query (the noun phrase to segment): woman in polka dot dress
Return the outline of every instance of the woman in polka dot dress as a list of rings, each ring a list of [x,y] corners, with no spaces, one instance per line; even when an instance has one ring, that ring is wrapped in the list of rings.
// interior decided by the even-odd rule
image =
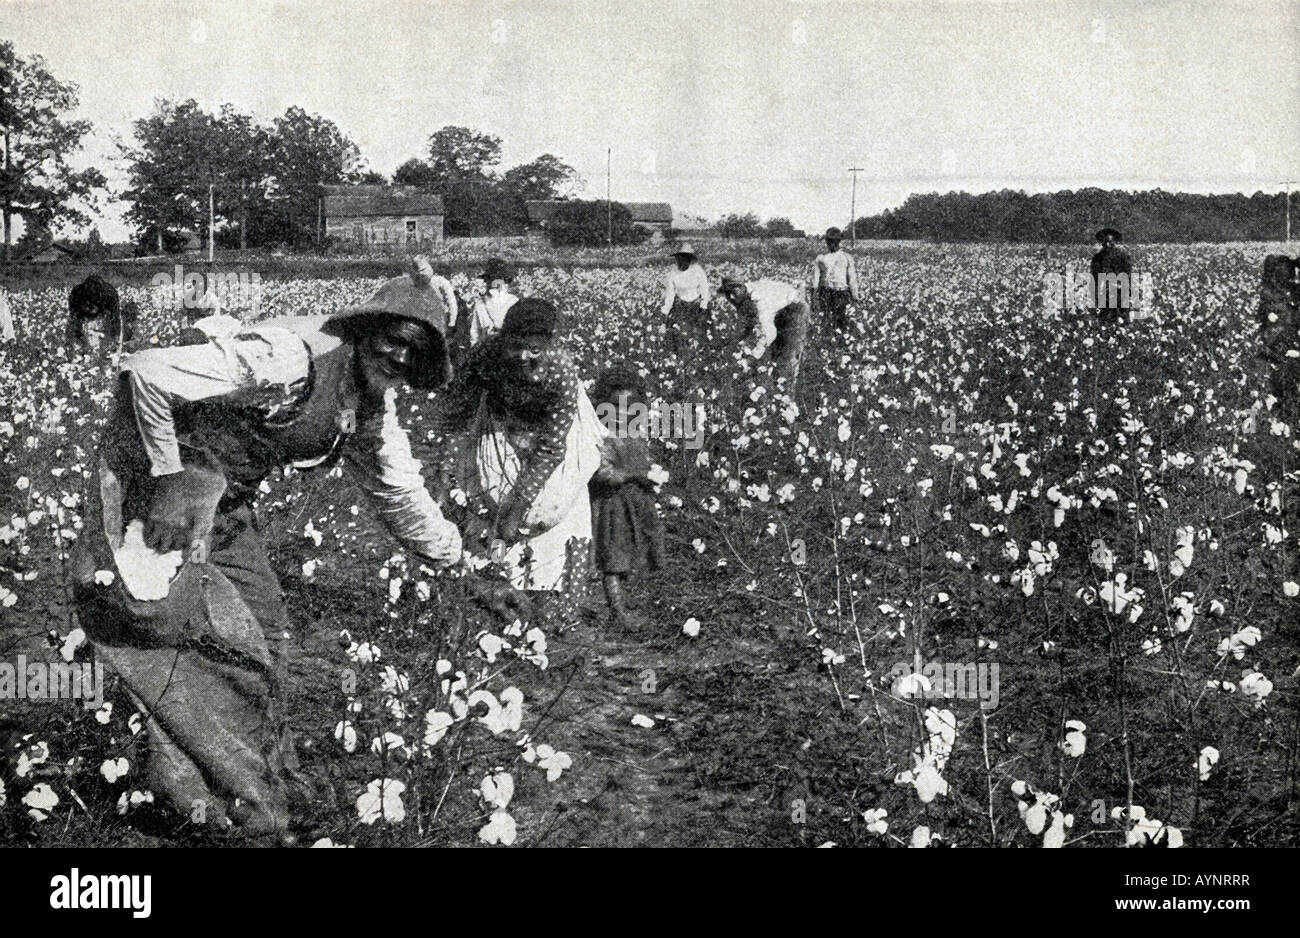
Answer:
[[[592,532],[588,482],[600,465],[600,443],[605,433],[584,390],[576,366],[556,341],[557,313],[551,302],[525,297],[509,309],[500,332],[474,348],[447,389],[435,397],[423,421],[419,451],[434,490],[439,492],[447,513],[464,518],[462,532],[468,546],[505,566],[514,585],[559,604],[551,609],[565,619],[573,619],[587,587]]]

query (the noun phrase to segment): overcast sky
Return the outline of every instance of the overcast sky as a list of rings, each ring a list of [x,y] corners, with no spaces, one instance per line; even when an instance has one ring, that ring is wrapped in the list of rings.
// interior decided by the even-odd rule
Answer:
[[[342,2],[327,0],[0,0],[0,35],[14,42],[20,55],[41,53],[57,77],[80,85],[81,114],[97,126],[85,158],[103,167],[114,136],[129,136],[131,121],[151,111],[155,98],[194,99],[211,109],[227,101],[266,120],[297,104],[332,120],[357,143],[370,166],[388,175],[444,124],[462,124],[503,138],[503,168],[550,151],[579,169],[591,198],[605,194],[606,147],[612,147],[614,199],[669,201],[676,210],[712,217],[731,210],[786,216],[810,231],[848,222],[851,166],[863,167],[856,192],[859,215],[895,205],[913,191],[1155,186],[1192,191],[1279,191],[1284,180],[1300,178],[1300,0],[1178,2],[835,0],[401,0]],[[124,235],[116,207],[101,228],[111,241]]]

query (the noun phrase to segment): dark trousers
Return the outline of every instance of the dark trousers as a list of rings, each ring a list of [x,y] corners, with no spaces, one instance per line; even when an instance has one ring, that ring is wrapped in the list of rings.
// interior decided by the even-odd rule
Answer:
[[[852,299],[852,293],[848,290],[839,290],[823,287],[818,290],[817,300],[823,316],[823,321],[838,330],[848,329],[849,323],[847,308]]]
[[[785,378],[789,387],[793,388],[797,380],[806,342],[810,319],[810,313],[806,304],[801,301],[789,305],[778,312],[774,320],[777,336],[769,347],[768,353],[777,370],[777,374]]]
[[[686,301],[676,298],[670,311],[667,324],[674,353],[680,354],[687,346],[689,340],[698,345],[703,344],[706,339],[708,326],[707,315],[699,301]]]

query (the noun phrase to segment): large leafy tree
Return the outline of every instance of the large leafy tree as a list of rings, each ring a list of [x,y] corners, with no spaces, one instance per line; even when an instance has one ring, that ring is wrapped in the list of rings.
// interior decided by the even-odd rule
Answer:
[[[129,163],[129,187],[123,196],[132,203],[124,217],[136,226],[145,243],[163,251],[182,230],[206,231],[209,191],[211,186],[215,218],[225,227],[238,226],[241,244],[246,242],[250,214],[267,195],[269,166],[266,130],[228,104],[217,114],[206,112],[192,99],[183,102],[157,101],[154,113],[133,123],[135,145],[123,148]]]
[[[361,177],[362,163],[358,147],[330,121],[293,106],[267,127],[227,104],[216,114],[204,111],[193,99],[179,103],[159,101],[153,114],[134,123],[136,145],[128,150],[131,184],[126,196],[132,203],[125,216],[138,228],[146,242],[162,251],[174,243],[179,230],[205,231],[210,187],[221,241],[240,246],[310,241],[315,235],[322,185],[350,182]]]
[[[522,201],[565,199],[573,197],[582,184],[576,170],[552,154],[543,154],[532,161],[509,169],[502,176],[503,186],[512,194]]]
[[[364,173],[364,165],[357,145],[331,121],[295,106],[288,109],[282,117],[276,119],[270,131],[272,144],[275,186],[274,201],[284,229],[295,243],[312,240],[316,234],[318,203],[324,185],[358,182]]]
[[[442,195],[446,214],[446,233],[451,236],[466,236],[515,233],[523,230],[527,223],[526,201],[569,198],[580,188],[581,182],[575,170],[553,155],[545,154],[498,175],[495,169],[501,158],[501,138],[449,124],[429,136],[427,159],[411,159],[399,166],[392,179],[395,184],[416,186]]]
[[[428,143],[428,164],[437,185],[445,185],[460,181],[492,178],[493,169],[500,161],[501,140],[497,137],[477,132],[465,127],[448,125],[431,134]]]
[[[431,190],[439,189],[438,182],[429,164],[422,160],[413,157],[400,165],[394,173],[393,183],[397,185],[413,186]]]
[[[760,223],[758,216],[753,213],[739,214],[732,213],[725,216],[716,223],[715,228],[722,237],[739,239],[750,238],[760,238],[770,236]]]
[[[27,230],[48,230],[62,223],[82,227],[90,221],[86,209],[95,207],[98,192],[107,186],[103,174],[96,169],[73,170],[66,161],[68,156],[78,150],[91,127],[89,121],[68,119],[64,116],[78,105],[77,86],[54,79],[41,56],[19,57],[10,42],[0,40],[0,222],[3,228],[2,260],[8,261],[15,217],[21,217]]]
[[[549,220],[548,229],[551,243],[558,246],[603,246],[611,242],[614,246],[639,244],[648,239],[650,234],[648,230],[633,223],[630,211],[622,204],[595,200],[589,201],[573,200],[558,208]]]

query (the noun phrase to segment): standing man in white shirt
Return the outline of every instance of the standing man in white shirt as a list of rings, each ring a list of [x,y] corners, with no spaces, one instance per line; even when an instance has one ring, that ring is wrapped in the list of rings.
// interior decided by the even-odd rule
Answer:
[[[815,260],[812,283],[813,298],[823,317],[823,321],[829,320],[831,325],[841,332],[849,327],[847,309],[849,302],[859,302],[861,298],[856,267],[853,257],[841,249],[842,233],[837,227],[830,227],[825,234],[827,252],[818,255]]]
[[[778,376],[784,377],[792,389],[797,379],[809,326],[810,314],[802,286],[775,280],[741,282],[724,276],[719,292],[740,312],[751,339],[743,349],[752,358],[761,359],[766,355],[775,365]]]
[[[674,352],[680,353],[682,346],[682,332],[694,336],[697,343],[704,343],[708,325],[707,310],[710,300],[710,289],[706,273],[698,261],[692,244],[683,242],[673,254],[677,266],[666,275],[662,311],[666,320]]]

